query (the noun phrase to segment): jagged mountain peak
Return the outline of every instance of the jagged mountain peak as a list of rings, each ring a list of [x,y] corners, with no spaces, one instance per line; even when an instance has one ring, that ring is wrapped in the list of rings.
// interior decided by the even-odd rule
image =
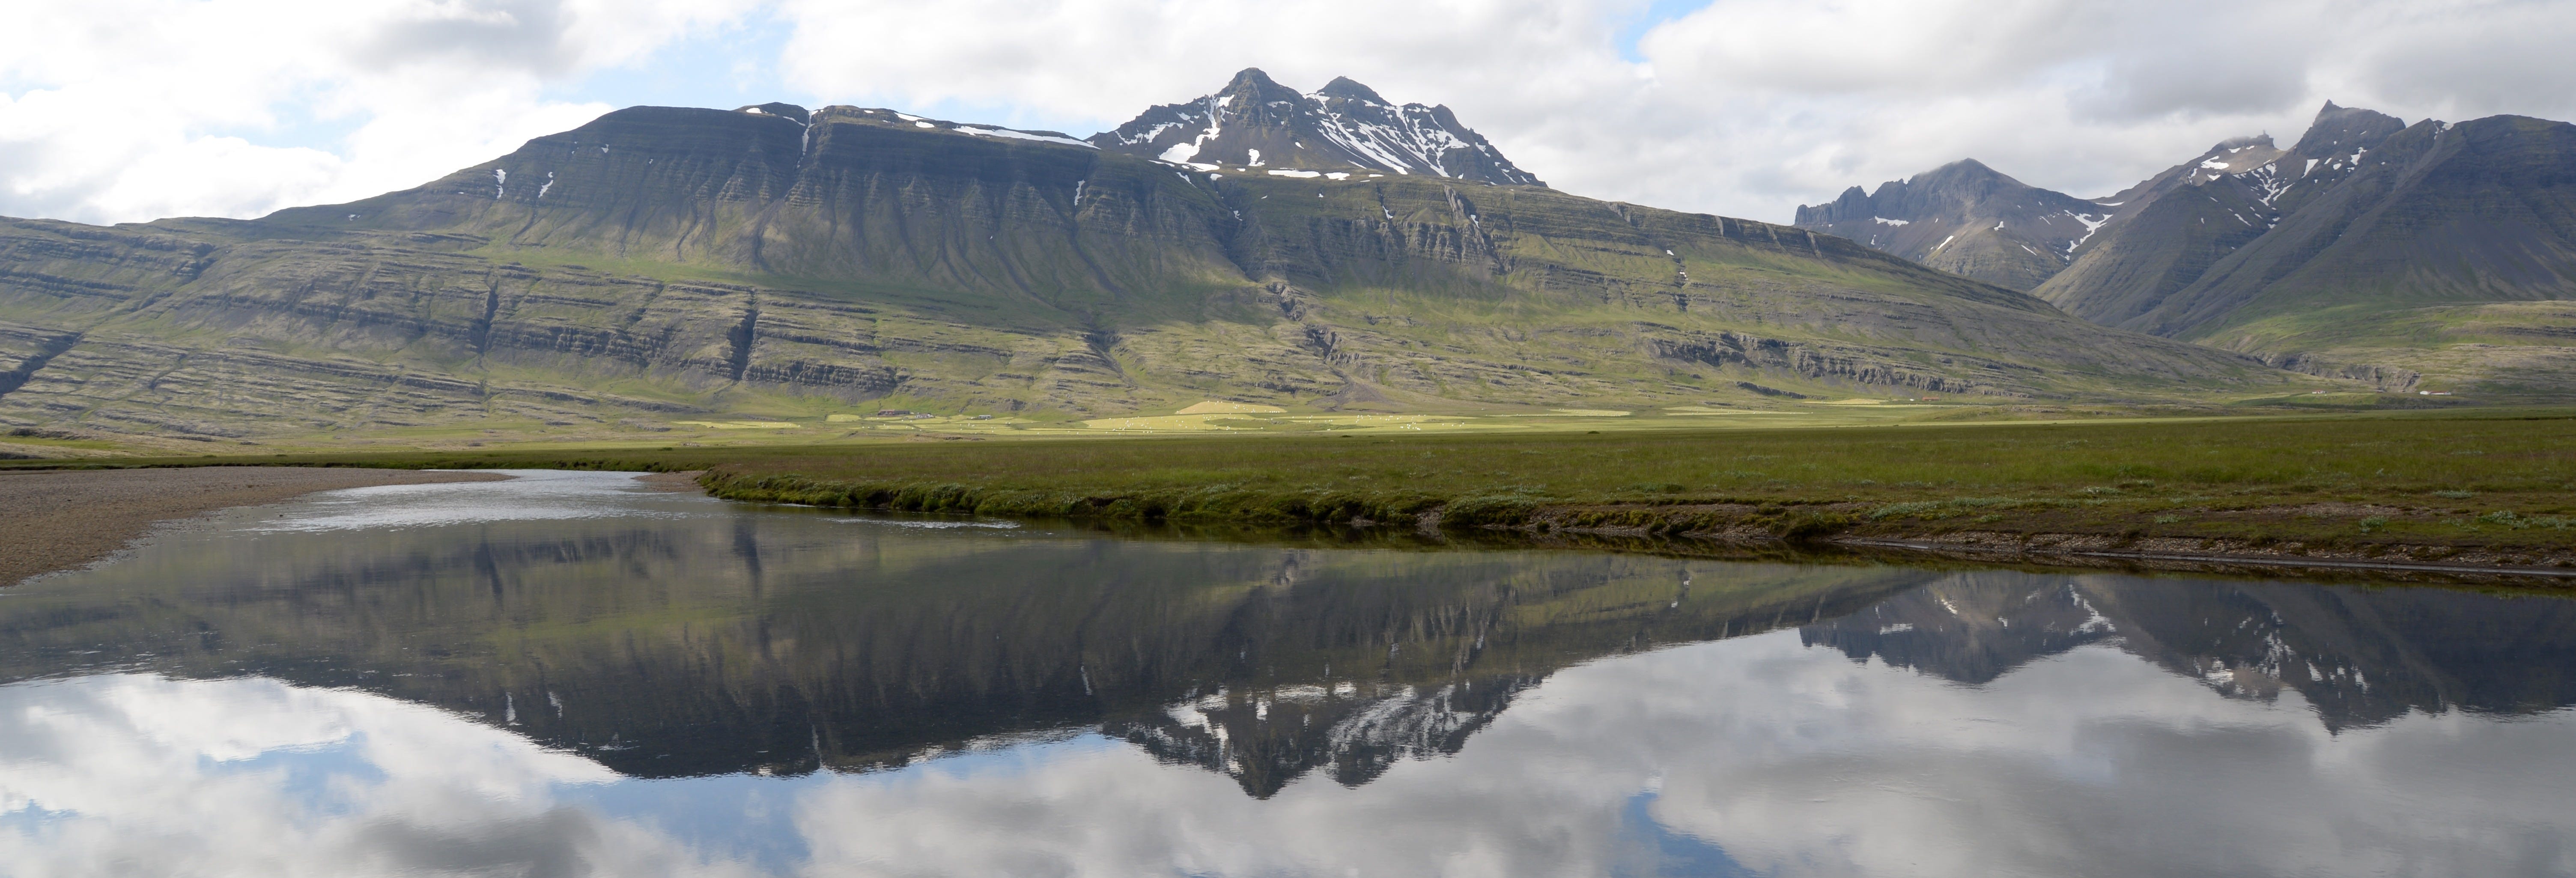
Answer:
[[[1957,202],[1964,208],[1969,201],[1994,195],[2000,190],[2029,190],[2040,191],[1973,158],[1956,160],[1896,183],[1901,186]],[[1882,184],[1882,192],[1889,184]]]
[[[2061,269],[2075,246],[2110,217],[2111,207],[2026,184],[1968,157],[1904,179],[1882,182],[1874,194],[1854,185],[1829,204],[1799,207],[1794,224],[1847,237],[1877,249],[2008,288],[2028,290]]]
[[[2308,130],[2293,148],[2294,152],[2311,156],[2328,154],[2351,147],[2373,145],[2406,127],[2402,119],[2367,109],[2341,107],[2328,100],[2320,110]]]
[[[1971,176],[2004,177],[2001,173],[1996,171],[1989,166],[1974,158],[1963,158],[1937,167],[1933,170],[1916,176],[1920,177],[1943,176]]]
[[[1346,77],[1337,77],[1313,94],[1319,97],[1335,97],[1352,99],[1382,104],[1387,103],[1385,99],[1368,86]]]
[[[1100,148],[1174,163],[1319,170],[1357,168],[1386,173],[1438,176],[1492,184],[1545,186],[1538,178],[1512,165],[1487,139],[1459,122],[1447,106],[1391,103],[1365,84],[1340,76],[1313,93],[1301,93],[1279,83],[1256,67],[1236,73],[1224,89],[1188,102],[1155,106],[1116,130],[1094,135],[1089,141]]]
[[[2030,291],[2090,319],[2123,319],[2182,285],[2212,261],[2241,246],[2326,184],[2352,173],[2365,153],[2405,128],[2394,116],[2327,103],[2296,147],[2283,151],[2268,133],[2225,139],[2192,158],[2112,195],[2083,200],[2026,185],[1975,160],[1963,159],[1905,179],[1882,184],[1874,194],[1853,186],[1830,204],[1799,208],[1795,224],[1850,237],[1886,251],[1997,284]],[[2153,247],[2159,267],[2120,269],[2117,282],[2083,270],[2062,278],[2060,271],[2081,266],[2081,257],[2124,238],[2123,229],[2175,191],[2204,194],[2188,208],[2165,208],[2164,225],[2188,224],[2192,229],[2163,228]],[[2084,295],[2069,291],[2075,287],[2124,289],[2116,296]],[[2227,234],[2201,234],[2212,220],[2223,220]],[[2100,304],[2110,298],[2126,303],[2115,307]]]
[[[2148,203],[2179,187],[2200,184],[2233,174],[2245,173],[2274,162],[2284,154],[2268,133],[2230,138],[2216,143],[2195,157],[2173,166],[2119,192],[2095,200],[2108,206],[2120,207],[2122,216],[2133,215]]]
[[[1218,92],[1217,96],[1232,96],[1261,102],[1293,100],[1303,95],[1279,83],[1258,68],[1245,68],[1230,79],[1226,87]]]

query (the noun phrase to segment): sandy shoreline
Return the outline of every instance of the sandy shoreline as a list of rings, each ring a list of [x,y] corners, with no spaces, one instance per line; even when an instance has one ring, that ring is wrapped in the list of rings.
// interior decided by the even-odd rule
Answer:
[[[85,565],[117,552],[161,522],[188,518],[225,508],[277,502],[317,491],[377,485],[496,480],[506,477],[483,473],[347,468],[279,467],[204,467],[182,468],[17,472],[0,473],[0,586],[13,585],[30,577]]]

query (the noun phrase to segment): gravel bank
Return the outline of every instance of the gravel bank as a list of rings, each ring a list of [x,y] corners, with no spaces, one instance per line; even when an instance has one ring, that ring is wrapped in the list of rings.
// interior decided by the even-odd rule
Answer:
[[[188,468],[20,472],[0,473],[0,585],[15,584],[29,577],[88,564],[116,552],[163,521],[186,518],[229,507],[277,502],[316,491],[377,485],[496,480],[506,477],[495,474],[347,468],[270,467],[204,467]]]

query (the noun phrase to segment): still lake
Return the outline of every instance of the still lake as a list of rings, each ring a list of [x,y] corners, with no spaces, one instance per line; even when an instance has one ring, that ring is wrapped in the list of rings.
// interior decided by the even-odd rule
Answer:
[[[0,874],[51,875],[1886,875],[2572,875],[2576,861],[2576,601],[2437,589],[1867,565],[1766,565],[1603,553],[1121,537],[1073,527],[759,508],[644,488],[627,474],[526,472],[504,482],[362,488],[226,513],[104,565],[0,591]]]

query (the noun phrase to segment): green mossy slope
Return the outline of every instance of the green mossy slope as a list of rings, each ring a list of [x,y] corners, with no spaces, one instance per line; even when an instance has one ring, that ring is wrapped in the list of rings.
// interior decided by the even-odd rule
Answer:
[[[1944,395],[1968,399],[2180,400],[2292,390],[2304,380],[2238,356],[2086,324],[2034,300],[1796,228],[1596,201],[1547,190],[1388,174],[1173,165],[1033,135],[834,106],[800,121],[782,105],[770,112],[627,109],[420,187],[343,205],[291,209],[258,221],[182,220],[109,228],[26,220],[0,227],[0,352],[19,385],[0,391],[0,426],[250,441],[445,429],[609,435],[706,414],[809,416],[901,400],[906,408],[1062,418],[1165,411],[1216,398],[1311,410],[1663,404],[1723,399],[1772,405],[1744,383],[1817,395]]]

